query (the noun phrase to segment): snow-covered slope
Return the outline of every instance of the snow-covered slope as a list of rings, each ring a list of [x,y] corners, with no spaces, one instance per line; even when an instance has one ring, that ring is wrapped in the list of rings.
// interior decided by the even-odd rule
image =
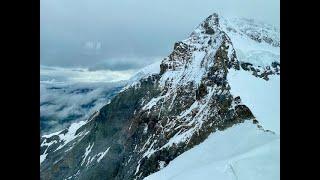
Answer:
[[[231,40],[235,49],[239,61],[249,63],[254,67],[259,69],[270,68],[273,62],[277,62],[280,63],[280,30],[274,26],[261,22],[256,21],[252,19],[239,18],[231,19],[221,18],[221,27],[227,33]],[[269,81],[264,81],[263,79],[253,76],[251,72],[247,71],[237,71],[231,68],[228,75],[228,81],[231,87],[231,93],[236,96],[240,96],[243,103],[247,105],[251,110],[260,123],[265,129],[273,131],[280,135],[280,78],[279,74],[268,76]]]
[[[249,72],[245,71],[240,71],[230,70],[228,77],[228,81],[231,87],[231,93],[236,96],[240,96],[243,103],[247,105],[251,110],[254,115],[259,121],[260,124],[264,129],[272,131],[280,135],[280,76],[271,76],[268,81],[252,76]]]
[[[158,74],[160,71],[160,67],[161,61],[157,61],[145,67],[138,71],[134,74],[132,76],[127,82],[126,85],[121,91],[123,91],[133,86],[139,86],[140,82],[139,83],[140,79],[141,79],[145,78],[154,74]]]
[[[143,68],[137,72],[129,79],[129,83],[131,82],[138,81],[143,78],[144,78],[153,74],[156,74],[160,72],[160,67],[161,61],[157,61]]]
[[[204,142],[179,156],[175,159],[167,166],[161,170],[143,179],[146,180],[193,180],[197,179],[206,180],[212,179],[217,180],[273,180],[280,179],[280,156],[279,152],[280,148],[280,143],[279,136],[270,132],[266,132],[258,128],[250,122],[244,122],[244,123],[236,125],[224,131],[220,131],[210,135]]]
[[[231,40],[233,44],[235,50],[237,54],[239,61],[247,62],[251,63],[256,66],[268,66],[272,62],[276,61],[280,62],[280,30],[277,28],[271,25],[256,21],[252,19],[247,19],[239,18],[233,19],[221,18],[221,28],[227,33]]]

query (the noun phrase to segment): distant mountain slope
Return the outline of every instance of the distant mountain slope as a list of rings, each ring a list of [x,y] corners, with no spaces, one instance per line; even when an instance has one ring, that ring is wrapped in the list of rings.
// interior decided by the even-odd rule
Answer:
[[[233,161],[229,164],[234,176],[245,177],[249,174],[258,180],[260,175],[270,171],[254,169],[251,161],[244,160],[237,164],[232,160],[233,155],[241,157],[246,156],[245,151],[251,149],[258,148],[257,153],[264,151],[261,144],[277,140],[277,135],[270,131],[277,130],[276,115],[266,116],[269,106],[261,106],[265,99],[258,97],[256,101],[252,101],[246,92],[252,92],[251,96],[261,96],[261,91],[266,87],[277,88],[272,81],[278,81],[280,73],[280,61],[277,57],[277,49],[280,45],[275,37],[270,35],[268,31],[258,34],[257,28],[251,20],[245,27],[241,24],[234,27],[234,31],[216,14],[212,14],[201,23],[191,34],[187,39],[175,43],[171,54],[162,60],[159,73],[154,73],[159,69],[153,68],[144,75],[139,75],[107,104],[84,121],[73,124],[68,128],[62,131],[41,137],[40,161],[41,165],[40,173],[42,179],[131,179],[158,178],[165,170],[169,180],[172,170],[180,168],[181,160],[190,162],[199,163],[188,158],[193,157],[203,149],[210,150],[220,148],[215,155],[206,157],[211,158],[222,157]],[[268,152],[274,157],[269,164],[278,164],[277,153],[277,143],[273,143],[272,150]],[[278,95],[268,94],[268,99],[272,99],[270,106],[277,102]],[[254,50],[264,54],[251,58]],[[200,174],[193,174],[194,178],[206,178]],[[207,169],[200,166],[198,171],[205,173]],[[261,164],[261,158],[257,158],[254,164]],[[273,177],[277,178],[277,172],[272,169]],[[231,143],[224,147],[223,141]],[[240,59],[236,53],[243,53]],[[238,143],[239,138],[246,142]],[[186,171],[190,165],[185,163]],[[234,40],[241,43],[234,45]],[[222,167],[215,164],[216,169]],[[180,172],[179,177],[185,177]],[[220,177],[226,177],[223,172]],[[248,158],[254,155],[249,153]]]

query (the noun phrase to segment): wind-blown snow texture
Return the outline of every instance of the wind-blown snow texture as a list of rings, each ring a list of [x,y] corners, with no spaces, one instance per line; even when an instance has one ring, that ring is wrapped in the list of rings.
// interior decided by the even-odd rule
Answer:
[[[202,159],[194,159],[204,148],[212,163],[203,164],[193,170],[203,173],[194,173],[189,177],[206,178],[208,174],[207,170],[214,169],[215,174],[210,174],[210,178],[249,178],[258,179],[262,176],[278,179],[278,151],[277,140],[279,133],[277,114],[268,117],[269,110],[264,109],[274,108],[278,113],[278,106],[274,106],[278,100],[276,85],[280,74],[280,63],[278,50],[280,43],[275,29],[263,24],[248,20],[227,21],[213,14],[198,26],[188,38],[175,44],[172,53],[161,62],[160,70],[151,66],[142,71],[142,75],[137,74],[125,88],[106,105],[88,119],[63,131],[41,138],[41,178],[46,179],[62,179],[66,178],[83,179],[141,179],[145,178],[176,179],[184,179],[186,172],[180,170],[185,168],[187,172],[190,164],[207,163]],[[253,96],[260,96],[267,89],[272,90],[267,99],[258,97],[253,100],[248,97],[248,91]],[[260,165],[269,156],[268,163]],[[264,168],[259,170],[257,164]],[[271,145],[263,146],[271,141]],[[174,172],[176,168],[180,172]]]
[[[202,143],[179,156],[175,159],[166,167],[158,172],[146,177],[145,180],[167,180],[171,179],[178,180],[187,180],[202,179],[207,180],[211,179],[226,180],[273,180],[280,179],[280,166],[280,160],[279,153],[280,143],[278,135],[271,133],[267,133],[264,131],[259,129],[253,124],[248,121],[225,130],[213,133]]]

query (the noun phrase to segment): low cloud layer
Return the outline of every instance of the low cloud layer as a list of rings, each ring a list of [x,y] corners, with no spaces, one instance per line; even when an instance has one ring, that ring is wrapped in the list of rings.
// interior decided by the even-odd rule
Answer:
[[[40,81],[50,83],[48,82],[61,83],[96,83],[101,82],[105,83],[110,82],[115,82],[120,81],[127,80],[137,71],[133,69],[125,70],[114,70],[116,71],[104,69],[100,70],[90,70],[87,68],[71,68],[59,67],[41,66],[40,69]]]
[[[123,87],[124,83],[119,82],[117,83],[84,83],[84,82],[72,84],[73,83],[54,83],[40,82],[40,116],[41,132],[44,133],[54,132],[62,129],[66,127],[70,124],[74,122],[87,119],[93,112],[99,109],[104,105]]]
[[[131,72],[125,71],[112,71],[108,70],[90,71],[84,68],[69,68],[55,67],[41,66],[40,71],[40,117],[41,133],[47,134],[46,133],[58,131],[66,127],[71,123],[88,118],[93,112],[99,109],[109,101],[125,84],[127,79],[131,76]],[[119,80],[116,83],[115,80]]]
[[[112,58],[108,60],[102,61],[99,62],[89,67],[90,72],[91,71],[102,70],[110,69],[109,70],[121,71],[130,70],[131,68],[132,71],[140,69],[155,62],[158,62],[162,60],[164,58],[160,57],[124,57],[122,58]]]

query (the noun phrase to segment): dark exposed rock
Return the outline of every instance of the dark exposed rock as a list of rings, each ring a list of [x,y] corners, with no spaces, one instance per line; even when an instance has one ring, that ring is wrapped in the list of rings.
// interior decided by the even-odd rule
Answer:
[[[253,64],[244,62],[242,63],[241,64],[242,69],[243,69],[247,71],[249,71],[251,67]]]
[[[270,66],[260,67],[262,66],[255,67],[253,64],[245,62],[242,62],[240,63],[243,70],[247,71],[251,71],[253,76],[261,78],[267,81],[269,80],[269,76],[272,75],[280,75],[280,63],[276,62],[272,62],[271,64],[271,68]]]
[[[235,117],[242,119],[249,119],[254,118],[253,114],[252,113],[248,107],[244,105],[237,105],[235,108],[235,113],[238,115]]]
[[[240,104],[241,102],[241,98],[238,96],[234,98],[235,104]]]
[[[206,85],[205,85],[202,83],[201,83],[196,92],[196,99],[198,100],[205,96],[208,92],[207,93]]]
[[[215,33],[214,29],[213,28],[209,26],[208,22],[207,21],[204,25],[205,31],[206,34],[210,34],[211,35]]]
[[[213,35],[215,32],[214,28],[215,26],[219,26],[219,19],[217,14],[215,13],[211,15],[204,21],[204,23],[202,25],[204,28],[206,34]]]

